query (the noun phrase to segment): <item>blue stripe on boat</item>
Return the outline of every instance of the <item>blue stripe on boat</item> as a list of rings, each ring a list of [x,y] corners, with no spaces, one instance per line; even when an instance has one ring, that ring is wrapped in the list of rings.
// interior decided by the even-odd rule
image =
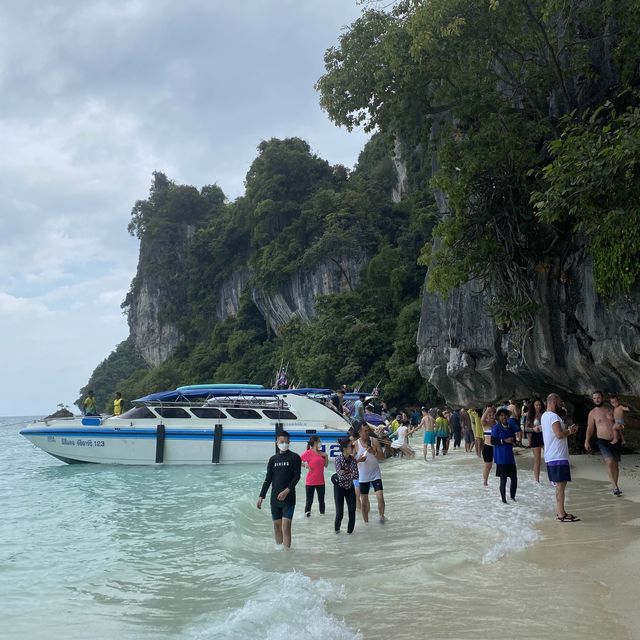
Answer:
[[[105,429],[75,428],[58,429],[29,427],[19,431],[23,435],[59,436],[73,437],[118,438],[129,439],[133,438],[142,439],[154,439],[156,435],[156,428],[128,429],[122,429],[116,430],[112,428]],[[275,440],[275,431],[237,430],[229,429],[223,432],[223,440]],[[209,440],[213,439],[214,429],[167,429],[164,436],[168,439],[182,439]],[[348,433],[341,431],[319,432],[320,436],[331,440],[346,437]],[[289,431],[292,441],[307,441],[310,435],[305,431]]]

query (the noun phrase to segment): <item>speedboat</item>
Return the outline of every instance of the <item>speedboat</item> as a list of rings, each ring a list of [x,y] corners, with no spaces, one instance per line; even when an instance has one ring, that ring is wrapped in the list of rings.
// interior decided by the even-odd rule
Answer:
[[[275,452],[275,438],[283,430],[289,432],[292,451],[303,453],[310,435],[320,435],[324,450],[332,457],[339,453],[338,439],[346,437],[350,425],[347,419],[336,412],[327,400],[332,392],[327,389],[311,389],[273,390],[254,385],[233,386],[225,385],[188,385],[174,390],[154,393],[135,400],[133,408],[118,416],[83,416],[36,421],[19,432],[40,449],[66,463],[89,463],[143,465],[172,465],[263,462]]]

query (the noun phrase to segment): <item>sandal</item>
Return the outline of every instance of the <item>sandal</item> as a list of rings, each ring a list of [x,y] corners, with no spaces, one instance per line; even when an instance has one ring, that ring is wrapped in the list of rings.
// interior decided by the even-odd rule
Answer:
[[[563,516],[556,515],[556,520],[560,522],[577,522],[581,520],[575,516],[571,514],[565,513],[565,515]]]

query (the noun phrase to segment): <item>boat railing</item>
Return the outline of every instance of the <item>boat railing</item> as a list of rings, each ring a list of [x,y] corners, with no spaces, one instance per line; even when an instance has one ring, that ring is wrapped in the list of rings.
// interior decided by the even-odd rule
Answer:
[[[106,414],[98,414],[100,415],[89,416],[83,415],[65,416],[55,417],[49,416],[35,420],[34,423],[43,423],[48,426],[52,422],[74,422],[81,421],[83,425],[85,420],[97,420],[101,425],[103,421],[110,416]]]
[[[279,410],[288,410],[290,405],[281,399],[263,398],[231,397],[215,397],[206,400],[190,401],[148,401],[137,403],[141,406],[157,407],[162,408],[179,407],[183,408],[200,407],[259,408],[261,409],[268,408]]]

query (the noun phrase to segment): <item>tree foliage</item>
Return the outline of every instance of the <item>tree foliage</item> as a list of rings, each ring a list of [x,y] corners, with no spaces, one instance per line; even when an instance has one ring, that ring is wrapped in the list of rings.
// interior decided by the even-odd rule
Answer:
[[[586,115],[578,123],[568,116],[561,136],[548,145],[553,160],[542,169],[541,190],[532,194],[532,200],[541,218],[550,224],[568,221],[574,231],[585,235],[594,265],[594,277],[597,291],[607,298],[618,292],[627,293],[640,276],[640,106],[630,105],[619,112],[611,101]],[[631,99],[636,102],[635,96],[622,96],[621,102]]]
[[[390,158],[394,146],[388,137],[377,135],[365,147],[353,172],[333,166],[313,154],[307,143],[299,139],[269,140],[259,144],[257,156],[247,174],[245,195],[228,204],[217,187],[194,188],[175,184],[160,173],[155,174],[148,199],[135,204],[130,228],[142,238],[139,270],[125,306],[135,302],[142,281],[152,278],[171,299],[162,304],[180,307],[179,325],[185,338],[171,358],[157,368],[131,371],[109,378],[109,384],[125,388],[127,397],[139,397],[156,389],[196,382],[270,382],[280,361],[289,362],[289,378],[301,384],[332,387],[344,383],[363,387],[390,386],[393,400],[427,400],[434,390],[423,382],[416,366],[415,326],[410,327],[403,309],[411,304],[413,321],[426,271],[414,261],[416,253],[432,232],[433,218],[427,213],[429,202],[415,209],[408,203],[392,203],[390,195],[397,176]],[[316,320],[306,325],[295,319],[274,335],[252,299],[251,290],[257,288],[264,292],[278,292],[298,270],[310,272],[326,262],[341,269],[348,293],[318,300]],[[223,320],[219,308],[233,278],[244,281],[237,313]],[[350,281],[350,272],[342,266],[346,257],[368,263],[358,281]],[[185,235],[186,226],[195,229],[191,235]]]
[[[587,235],[599,290],[626,291],[638,278],[633,263],[638,250],[636,221],[630,207],[633,191],[625,190],[625,178],[613,181],[619,189],[603,190],[603,164],[620,162],[611,173],[620,178],[621,158],[637,153],[636,144],[615,134],[625,128],[628,137],[638,137],[629,113],[624,122],[613,116],[611,126],[599,117],[586,128],[581,123],[585,113],[599,112],[624,87],[638,87],[640,51],[637,38],[640,22],[638,3],[628,0],[599,2],[571,0],[403,0],[386,10],[368,8],[325,56],[326,72],[317,84],[322,105],[335,123],[350,128],[359,124],[400,138],[415,160],[413,189],[430,188],[441,194],[441,220],[435,231],[436,242],[429,241],[421,253],[421,264],[429,265],[428,288],[445,295],[453,288],[474,279],[483,283],[490,310],[499,322],[517,322],[535,307],[532,291],[537,261],[566,227]],[[597,232],[598,223],[610,230],[620,222],[628,260]],[[583,189],[571,197],[572,204],[559,204],[573,182]],[[640,104],[636,92],[626,92],[628,109]],[[577,161],[592,149],[599,161]],[[558,242],[555,249],[562,255],[566,244]],[[596,212],[605,195],[607,205]],[[536,217],[533,202],[543,214]],[[588,207],[576,216],[576,207]]]
[[[443,295],[472,279],[483,286],[488,307],[498,322],[509,325],[527,319],[535,307],[535,285],[540,263],[552,256],[561,261],[575,243],[585,243],[591,255],[597,289],[612,296],[636,286],[640,273],[639,162],[640,3],[633,0],[401,0],[389,4],[365,1],[363,13],[325,54],[325,73],[317,82],[321,104],[335,124],[375,132],[352,171],[327,163],[298,138],[264,140],[247,174],[244,195],[229,203],[216,185],[199,189],[176,183],[155,172],[149,197],[134,204],[129,231],[141,239],[140,269],[124,305],[126,310],[136,299],[142,282],[154,277],[163,286],[166,316],[179,324],[184,339],[170,360],[149,371],[124,368],[107,383],[126,387],[129,397],[187,382],[268,382],[281,361],[290,362],[290,380],[325,387],[347,382],[368,388],[380,383],[390,401],[429,400],[434,392],[420,377],[416,365],[416,334],[425,272],[430,290]],[[309,273],[325,262],[340,266],[347,256],[366,264],[358,283],[348,282],[348,292],[319,300],[316,319],[308,325],[295,319],[273,336],[249,292],[282,292],[300,269]],[[234,278],[244,283],[235,314],[222,320],[223,293]],[[390,196],[398,181],[397,165],[406,168],[409,196],[395,203]]]
[[[130,336],[127,340],[121,342],[107,358],[97,366],[87,384],[80,391],[80,396],[74,403],[82,410],[84,399],[90,390],[94,390],[98,404],[98,408],[107,413],[112,413],[113,407],[113,402],[115,391],[120,390],[123,394],[123,400],[126,404],[139,396],[131,395],[129,385],[122,386],[124,381],[134,375],[142,377],[146,369],[144,362],[137,352]]]

